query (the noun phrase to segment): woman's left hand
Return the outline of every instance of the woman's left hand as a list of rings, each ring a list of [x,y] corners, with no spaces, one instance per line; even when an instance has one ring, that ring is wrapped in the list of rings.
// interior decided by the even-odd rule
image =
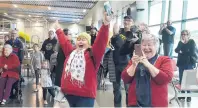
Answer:
[[[108,16],[106,12],[104,12],[103,20],[104,24],[105,25],[109,25],[113,17],[113,15]]]
[[[53,25],[53,27],[56,31],[57,30],[61,28],[59,23],[57,19]]]
[[[145,67],[149,67],[150,63],[146,57],[144,53],[145,52],[142,52],[143,56],[142,55],[140,59],[140,63],[142,63]]]

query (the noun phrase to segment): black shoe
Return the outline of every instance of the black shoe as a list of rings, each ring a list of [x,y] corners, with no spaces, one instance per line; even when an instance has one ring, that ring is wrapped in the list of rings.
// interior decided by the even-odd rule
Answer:
[[[11,94],[10,99],[17,99],[17,95],[12,95]]]
[[[185,97],[178,97],[179,100],[185,100]]]
[[[191,102],[191,97],[187,97],[187,102]]]

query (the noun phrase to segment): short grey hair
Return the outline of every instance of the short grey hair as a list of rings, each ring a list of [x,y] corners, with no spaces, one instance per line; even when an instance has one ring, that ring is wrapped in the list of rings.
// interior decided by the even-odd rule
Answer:
[[[6,44],[5,43],[4,48],[9,48],[11,51],[12,53],[13,49],[12,46],[10,44]]]
[[[142,36],[142,41],[141,39],[142,42],[148,40],[146,41],[150,40],[153,41],[157,49],[156,49],[158,53],[158,51],[160,46],[159,37],[156,36],[152,34],[148,33],[143,33]]]

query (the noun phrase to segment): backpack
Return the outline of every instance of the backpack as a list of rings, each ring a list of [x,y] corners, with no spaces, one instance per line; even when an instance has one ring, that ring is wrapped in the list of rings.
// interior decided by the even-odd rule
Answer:
[[[104,67],[100,62],[100,64],[97,75],[97,79],[98,85],[97,86],[99,90],[102,86],[103,91],[107,90],[106,89],[105,82],[105,76]],[[90,56],[96,70],[96,63],[95,59],[93,55],[92,49],[90,48],[88,48],[87,51],[88,51]]]
[[[192,57],[192,58],[195,63],[198,63],[198,49],[196,45],[195,47],[195,51],[193,56]]]

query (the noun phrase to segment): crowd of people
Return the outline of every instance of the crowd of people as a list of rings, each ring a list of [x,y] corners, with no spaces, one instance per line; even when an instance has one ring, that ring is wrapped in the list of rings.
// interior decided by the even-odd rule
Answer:
[[[156,36],[152,35],[146,25],[142,24],[135,26],[131,16],[124,16],[124,28],[121,30],[116,22],[113,26],[113,36],[109,37],[109,28],[112,17],[104,13],[103,24],[99,30],[93,27],[90,34],[84,32],[79,34],[74,44],[71,38],[71,33],[68,28],[62,30],[58,22],[54,24],[53,29],[49,30],[48,37],[43,43],[41,47],[38,43],[33,45],[34,52],[32,55],[32,69],[35,73],[36,81],[36,87],[33,91],[38,92],[40,86],[42,87],[44,104],[48,104],[47,99],[47,91],[49,92],[56,102],[60,102],[66,99],[71,107],[93,107],[94,105],[98,87],[98,78],[97,76],[100,71],[101,64],[104,68],[104,72],[105,74],[109,73],[109,78],[113,85],[114,105],[116,107],[122,107],[122,89],[121,84],[123,79],[126,95],[126,106],[131,107],[168,107],[168,85],[171,81],[173,76],[172,54],[175,34],[176,30],[171,24],[170,20],[160,28],[159,34],[163,36],[161,40]],[[16,85],[21,77],[21,65],[23,60],[24,48],[22,42],[17,38],[18,36],[17,29],[10,32],[11,38],[5,36],[5,44],[1,43],[0,46],[0,66],[1,70],[0,85],[0,101],[3,106],[8,99],[17,95],[18,89]],[[181,40],[175,50],[178,54],[177,65],[179,68],[180,85],[182,79],[183,71],[186,69],[190,69],[194,68],[197,60],[195,52],[196,52],[196,43],[190,37],[190,32],[184,29],[181,33]],[[160,49],[160,40],[163,43],[164,55],[160,55],[158,50]],[[186,101],[190,102],[192,98],[188,97]],[[184,99],[183,97],[179,99]]]

